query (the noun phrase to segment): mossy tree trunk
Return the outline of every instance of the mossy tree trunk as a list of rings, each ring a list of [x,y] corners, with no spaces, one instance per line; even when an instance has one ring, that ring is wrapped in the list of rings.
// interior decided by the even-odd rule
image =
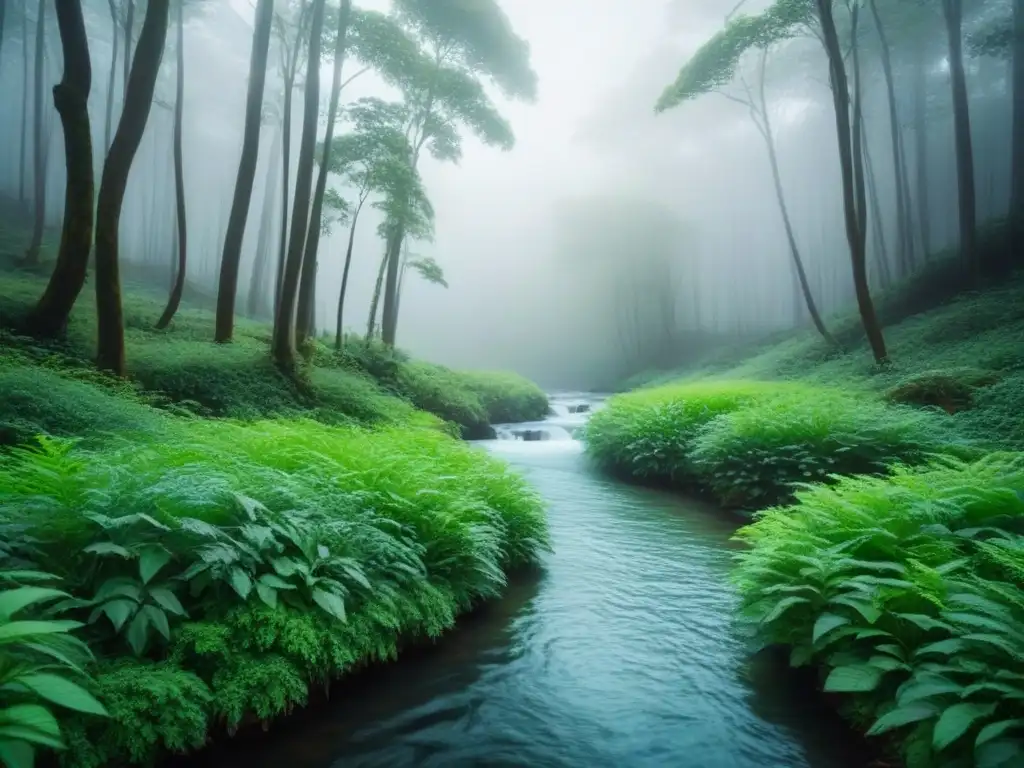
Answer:
[[[176,25],[177,49],[176,95],[174,117],[173,140],[173,157],[175,181],[176,231],[177,264],[174,283],[166,306],[156,325],[159,330],[167,327],[179,308],[185,281],[187,261],[187,226],[185,193],[183,171],[183,113],[184,91],[184,35],[183,30],[184,0],[178,0]]]
[[[98,323],[97,363],[100,368],[122,376],[125,372],[124,332],[119,270],[119,224],[129,173],[143,136],[152,105],[156,82],[166,40],[169,16],[169,0],[149,0],[136,53],[132,63],[123,110],[105,162],[97,203],[95,274]]]
[[[228,342],[232,338],[235,306],[242,247],[258,158],[259,143],[262,120],[262,108],[273,16],[273,0],[259,0],[250,61],[250,71],[243,142],[230,214],[224,240],[218,288],[215,330],[215,342]]]
[[[315,315],[315,291],[318,251],[321,228],[321,221],[340,93],[342,68],[346,53],[346,42],[352,7],[351,0],[341,0],[336,37],[333,76],[327,122],[322,156],[312,203],[301,273],[296,324],[296,345],[301,346],[311,332]]]
[[[55,4],[64,60],[63,80],[53,89],[54,103],[63,123],[67,178],[62,236],[56,265],[42,297],[29,317],[28,326],[33,333],[48,337],[57,336],[65,330],[71,311],[85,283],[93,233],[94,197],[94,177],[91,128],[88,110],[88,98],[91,87],[91,64],[81,0],[69,0]]]

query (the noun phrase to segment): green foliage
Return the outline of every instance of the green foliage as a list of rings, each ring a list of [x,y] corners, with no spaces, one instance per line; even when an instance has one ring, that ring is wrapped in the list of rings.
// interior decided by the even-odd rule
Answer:
[[[999,380],[999,375],[992,371],[980,369],[958,368],[958,369],[927,371],[912,375],[904,379],[886,393],[886,397],[890,402],[924,406],[931,406],[941,408],[950,414],[969,409],[972,405],[976,389],[994,384]]]
[[[901,743],[908,768],[945,765],[1014,766],[1024,755],[1024,608],[1020,590],[1024,564],[1024,455],[995,454],[969,465],[949,460],[918,470],[898,469],[889,478],[843,478],[832,487],[820,485],[800,489],[793,507],[770,509],[737,535],[751,547],[738,555],[735,577],[742,599],[742,614],[761,643],[789,646],[793,665],[816,664],[829,670],[825,690],[851,695],[856,710],[869,715],[870,735],[890,733]]]
[[[521,422],[539,420],[548,415],[549,405],[547,396],[536,384],[517,374],[505,372],[475,371],[463,371],[459,375],[463,385],[476,394],[487,414],[488,420],[491,424]]]
[[[443,288],[447,289],[449,286],[444,276],[443,270],[433,257],[425,257],[414,259],[409,261],[406,266],[415,270],[421,277],[425,281]]]

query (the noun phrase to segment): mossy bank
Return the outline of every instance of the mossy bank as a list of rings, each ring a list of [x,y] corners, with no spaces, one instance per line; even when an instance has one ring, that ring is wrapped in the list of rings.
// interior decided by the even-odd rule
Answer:
[[[585,435],[588,452],[599,465],[627,478],[709,495],[723,505],[753,512],[754,521],[737,534],[749,546],[739,554],[734,576],[741,597],[741,615],[757,644],[788,647],[792,664],[819,668],[825,690],[840,694],[845,714],[909,768],[957,766],[1015,766],[1024,764],[1024,642],[1024,444],[1024,280],[1019,277],[919,313],[892,311],[910,305],[914,286],[880,304],[891,316],[885,334],[894,363],[884,368],[874,367],[851,318],[832,319],[847,347],[840,353],[809,333],[717,360],[689,372],[648,375],[649,386],[617,396],[592,418]]]
[[[509,573],[535,562],[548,543],[544,510],[534,491],[504,464],[453,436],[484,431],[489,422],[536,418],[547,412],[547,398],[534,385],[511,374],[462,374],[353,340],[339,353],[319,343],[306,350],[306,362],[296,376],[285,376],[269,363],[267,327],[242,322],[234,344],[214,345],[210,312],[185,308],[166,332],[152,330],[161,301],[136,285],[125,296],[130,379],[110,379],[91,368],[92,298],[82,295],[64,340],[44,344],[17,333],[18,319],[42,287],[39,278],[5,272],[0,307],[6,329],[0,340],[0,627],[5,633],[1,712],[10,728],[0,725],[0,761],[23,765],[31,751],[55,749],[62,764],[74,766],[149,765],[169,752],[187,752],[248,723],[269,724],[361,665],[395,659],[401,643],[437,639],[474,605],[502,594]]]

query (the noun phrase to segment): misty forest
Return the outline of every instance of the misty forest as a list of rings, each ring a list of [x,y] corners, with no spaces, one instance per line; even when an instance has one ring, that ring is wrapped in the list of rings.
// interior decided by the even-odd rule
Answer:
[[[1024,0],[0,0],[0,766],[585,766],[737,768],[1017,768],[1024,765]]]

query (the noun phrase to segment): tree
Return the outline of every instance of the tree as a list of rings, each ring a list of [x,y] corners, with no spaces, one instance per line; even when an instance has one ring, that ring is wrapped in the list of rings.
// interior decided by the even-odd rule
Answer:
[[[5,28],[6,8],[7,0],[0,0],[0,67],[2,67],[2,59],[4,35]]]
[[[114,0],[107,0],[112,27],[112,52],[108,80],[106,100],[104,144],[104,152],[108,150],[110,145],[113,117],[114,92],[116,80],[119,40],[119,25],[117,8]]]
[[[120,216],[130,170],[148,121],[167,34],[170,0],[149,0],[136,53],[132,63],[124,106],[104,167],[97,201],[95,271],[98,328],[97,345],[98,367],[122,376],[125,371],[124,332],[120,290],[118,242]]]
[[[272,316],[272,302],[269,309],[264,303],[267,292],[266,282],[270,260],[273,220],[276,215],[276,206],[280,201],[276,193],[277,187],[277,178],[281,164],[278,160],[281,143],[281,128],[279,123],[270,151],[260,221],[255,258],[251,272],[246,310],[247,316],[253,318],[268,314]]]
[[[325,11],[325,0],[313,0],[304,99],[304,121],[300,143],[292,217],[293,224],[289,237],[288,251],[275,318],[272,341],[272,355],[276,363],[286,368],[295,367],[295,319],[298,287],[305,244],[306,229],[304,225],[309,214],[319,100],[319,70],[322,30]]]
[[[156,329],[163,329],[167,327],[177,311],[182,297],[185,281],[187,260],[187,232],[183,161],[183,118],[184,86],[184,12],[185,0],[178,0],[176,24],[177,38],[176,77],[176,92],[174,110],[173,153],[175,177],[176,230],[176,245],[178,257],[174,283],[166,306],[156,325]]]
[[[296,324],[296,344],[300,346],[311,332],[314,313],[317,263],[323,208],[339,99],[342,87],[341,74],[346,52],[346,43],[352,8],[351,0],[341,0],[338,16],[333,74],[325,138],[323,144],[320,166],[313,198],[301,269]]]
[[[714,91],[744,106],[765,144],[771,170],[775,193],[800,291],[809,314],[818,333],[833,347],[836,343],[827,329],[816,305],[796,239],[784,192],[766,91],[766,66],[772,48],[789,37],[791,28],[774,18],[739,16],[728,22],[726,27],[695,53],[680,72],[675,82],[666,89],[654,108],[659,113],[706,93]],[[758,81],[753,89],[741,78],[744,94],[739,96],[720,90],[734,80],[742,54],[751,48],[759,49]]]
[[[1010,254],[1017,254],[1018,262],[1024,262],[1024,219],[1024,0],[1014,0],[1013,9],[1012,78],[1013,119],[1012,132],[1010,221]]]
[[[34,117],[33,140],[34,212],[32,238],[26,254],[26,262],[30,264],[38,264],[45,223],[46,184],[45,161],[45,149],[43,125],[43,94],[46,0],[39,0],[37,7],[34,60],[33,111]],[[27,39],[23,42],[27,47]]]
[[[466,3],[461,0],[395,0],[395,11],[408,32],[424,51],[412,68],[412,76],[401,86],[410,111],[407,133],[411,138],[412,152],[409,165],[415,170],[424,145],[440,159],[456,160],[460,154],[458,126],[466,126],[486,143],[508,150],[515,144],[512,131],[487,97],[480,78],[489,79],[508,97],[531,101],[536,96],[536,76],[529,64],[529,45],[514,32],[507,17],[495,0]],[[394,220],[388,229],[382,334],[384,343],[393,347],[397,329],[398,283],[401,253],[409,222]],[[415,205],[397,205],[398,210],[411,212]]]
[[[53,89],[54,103],[63,123],[67,177],[64,217],[60,247],[56,264],[44,293],[29,317],[28,326],[35,334],[51,337],[63,333],[73,307],[85,283],[93,232],[94,181],[91,128],[88,110],[88,98],[91,87],[91,64],[81,0],[56,3],[57,20],[63,50],[64,70],[62,81]]]
[[[258,157],[260,131],[263,118],[263,100],[273,13],[273,0],[259,0],[251,52],[249,81],[243,142],[221,261],[218,289],[215,329],[215,342],[229,342],[233,334],[234,312],[242,246],[251,198]]]
[[[979,269],[978,259],[976,213],[976,200],[973,152],[971,137],[969,106],[963,58],[962,19],[963,15],[962,0],[941,0],[948,41],[948,56],[952,97],[959,199],[958,204],[961,257],[969,270],[975,272]]]

